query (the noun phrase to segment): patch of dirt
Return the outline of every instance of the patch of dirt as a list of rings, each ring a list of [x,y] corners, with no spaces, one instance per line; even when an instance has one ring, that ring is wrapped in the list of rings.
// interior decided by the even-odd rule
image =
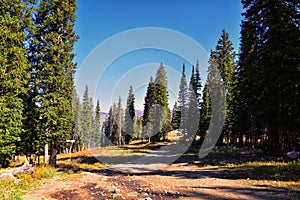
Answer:
[[[288,199],[298,199],[299,192],[288,191],[275,185],[270,184],[271,181],[263,184],[256,183],[256,184],[246,179],[231,179],[227,177],[222,177],[222,171],[216,168],[210,169],[197,167],[192,165],[178,164],[173,164],[152,173],[148,173],[128,174],[108,168],[104,169],[95,170],[91,172],[81,172],[66,177],[58,176],[45,181],[41,186],[28,192],[23,198],[25,200],[35,200],[39,199],[50,200],[56,199],[63,200],[72,200],[95,199],[99,200],[114,199],[123,199],[130,200],[143,199],[147,200],[166,199],[185,199],[189,200],[202,199],[220,199],[224,200],[235,199]],[[214,175],[218,170],[219,176]]]

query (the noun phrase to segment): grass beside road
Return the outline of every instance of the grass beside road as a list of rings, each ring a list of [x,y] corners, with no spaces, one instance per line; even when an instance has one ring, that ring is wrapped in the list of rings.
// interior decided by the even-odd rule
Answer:
[[[4,178],[0,180],[0,199],[3,200],[20,200],[22,199],[22,195],[29,189],[37,186],[41,184],[41,180],[51,178],[57,175],[58,174],[56,170],[57,169],[51,168],[53,167],[40,166],[36,166],[35,168],[34,166],[35,172],[31,174],[20,174],[16,176],[17,180],[17,182],[16,182],[10,178],[8,178],[2,177]]]

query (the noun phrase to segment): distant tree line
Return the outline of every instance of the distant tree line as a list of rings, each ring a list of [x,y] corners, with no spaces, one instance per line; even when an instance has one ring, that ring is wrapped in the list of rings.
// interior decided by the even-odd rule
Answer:
[[[261,148],[275,155],[288,150],[299,150],[300,142],[300,133],[299,82],[300,78],[299,57],[299,33],[299,4],[295,1],[283,1],[273,0],[264,1],[242,0],[245,11],[243,14],[244,18],[241,25],[241,39],[239,55],[234,50],[227,31],[223,30],[215,48],[210,54],[207,83],[211,83],[218,78],[224,87],[223,95],[226,101],[226,106],[224,110],[224,127],[216,145],[246,146],[254,148]],[[185,64],[183,68],[179,89],[178,99],[171,113],[168,104],[167,84],[166,73],[161,63],[154,80],[151,76],[147,89],[142,120],[142,129],[138,128],[139,134],[134,134],[140,138],[147,138],[154,143],[164,138],[164,134],[171,130],[179,129],[189,135],[192,130],[196,130],[199,139],[193,143],[200,146],[209,130],[209,125],[212,118],[212,101],[211,97],[215,91],[204,84],[202,88],[199,71],[199,65],[197,61],[196,70],[192,66],[192,74],[188,84],[185,72]],[[198,123],[189,123],[196,115],[200,115]],[[134,119],[133,114],[130,119]]]

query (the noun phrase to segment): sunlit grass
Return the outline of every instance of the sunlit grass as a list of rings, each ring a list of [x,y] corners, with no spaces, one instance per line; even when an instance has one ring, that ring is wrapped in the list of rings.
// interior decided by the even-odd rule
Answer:
[[[94,169],[106,167],[108,165],[103,164],[99,162],[93,163],[94,164],[84,163],[79,163],[75,161],[72,161],[68,160],[66,161],[58,161],[58,163],[57,163],[59,168],[76,169]]]
[[[297,176],[300,182],[300,161],[288,162],[269,162],[257,161],[255,162],[250,162],[238,164],[229,164],[225,167],[230,168],[236,168],[253,170],[254,172],[266,175],[273,176],[275,180],[278,178],[283,178],[287,180],[291,179],[295,179]]]
[[[271,162],[258,161],[254,162],[250,162],[238,164],[228,164],[224,167],[219,167],[218,170],[234,170],[230,172],[232,177],[237,177],[246,179],[250,181],[256,182],[256,184],[265,184],[270,185],[276,187],[281,187],[295,190],[300,191],[300,161],[286,162]]]
[[[131,145],[132,146],[127,146],[119,147],[115,146],[100,148],[91,149],[90,151],[91,155],[96,156],[115,157],[120,157],[139,156],[143,156],[152,151],[150,149],[142,148],[135,148]]]
[[[0,199],[3,200],[20,200],[22,199],[22,195],[26,192],[23,192],[31,187],[30,186],[27,182],[21,180],[17,185],[13,180],[1,180],[0,183]]]
[[[58,154],[57,156],[57,160],[66,159],[70,159],[78,157],[88,157],[92,156],[91,151],[89,150],[85,150],[83,151],[77,152],[65,154]]]

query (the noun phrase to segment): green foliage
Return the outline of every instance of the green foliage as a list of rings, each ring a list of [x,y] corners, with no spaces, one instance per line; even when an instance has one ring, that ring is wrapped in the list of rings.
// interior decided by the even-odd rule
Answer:
[[[162,136],[164,136],[165,131],[165,127],[167,127],[168,119],[168,99],[167,82],[167,78],[166,71],[162,63],[161,63],[157,71],[154,83],[155,84],[154,103],[155,106],[154,109],[151,109],[154,122],[155,134],[152,138],[151,136],[152,141],[159,141]]]
[[[28,124],[27,131],[28,144],[32,144],[29,148],[31,153],[41,150],[40,148],[48,142],[53,149],[66,146],[66,139],[71,139],[74,125],[74,118],[72,104],[74,85],[73,75],[75,71],[76,65],[73,61],[74,58],[73,47],[78,38],[75,34],[74,29],[76,4],[75,0],[64,2],[42,0],[32,7],[33,13],[31,16],[33,19],[34,27],[29,33],[30,39],[28,43],[30,53],[28,57],[31,65],[30,91],[27,95],[26,122]],[[51,163],[55,164],[55,151],[51,151],[54,155]]]
[[[91,144],[93,132],[93,107],[91,99],[91,97],[89,97],[88,86],[86,86],[82,102],[81,123],[82,121],[81,128],[82,126],[81,131],[80,137],[81,135],[82,149],[87,148],[87,149],[91,148]]]
[[[156,73],[155,80],[151,77],[148,86],[146,94],[144,107],[143,118],[143,137],[150,137],[151,141],[154,142],[159,141],[161,137],[163,137],[165,132],[170,126],[170,120],[168,120],[168,109],[168,99],[167,84],[167,80],[166,71],[162,63],[161,63]]]
[[[130,86],[129,93],[128,95],[126,108],[125,113],[125,125],[124,123],[125,129],[125,142],[127,145],[130,141],[134,132],[134,127],[135,121],[134,123],[135,116],[135,112],[134,103],[135,99],[132,86]]]
[[[236,53],[234,51],[232,43],[229,39],[229,34],[224,30],[222,30],[222,34],[220,39],[219,39],[214,51],[212,53],[215,59],[214,61],[218,68],[226,91],[226,98],[227,104],[225,114],[225,122],[223,130],[218,143],[223,145],[223,138],[229,144],[233,144],[235,137],[234,132],[236,131],[234,126],[235,118],[236,113],[235,112],[236,99],[237,81],[237,65],[235,61],[235,57]]]
[[[121,97],[119,97],[118,103],[116,107],[115,108],[115,117],[116,121],[115,125],[115,129],[117,141],[117,145],[121,145],[124,144],[124,112],[122,106],[122,104]]]
[[[143,115],[143,122],[142,124],[144,129],[143,132],[143,138],[146,137],[148,137],[153,134],[153,127],[151,122],[153,120],[150,115],[150,110],[155,101],[155,86],[153,81],[153,77],[151,77],[147,89],[145,99]]]
[[[186,130],[186,125],[188,114],[188,89],[186,77],[185,70],[185,64],[183,64],[182,71],[181,79],[180,81],[178,97],[179,119],[180,123],[179,124],[180,129],[183,129],[184,133]]]
[[[1,28],[0,37],[0,49],[1,53],[0,62],[0,135],[0,165],[4,166],[8,166],[8,158],[19,149],[16,145],[21,139],[21,135],[24,131],[23,121],[24,119],[24,97],[28,89],[29,74],[27,72],[30,66],[26,58],[27,52],[24,46],[25,46],[27,26],[29,27],[31,21],[28,16],[29,12],[23,2],[19,0],[15,1],[5,1],[7,0],[1,2],[0,19]]]
[[[100,121],[101,115],[100,110],[101,112],[100,107],[100,103],[98,99],[97,102],[95,110],[95,116],[93,130],[93,136],[94,134],[93,139],[94,137],[93,142],[93,147],[99,147],[101,144],[101,126]]]
[[[124,144],[125,142],[124,137],[125,139],[124,124],[124,113],[121,102],[121,97],[119,97],[118,104],[114,103],[114,104],[110,109],[107,117],[103,125],[104,129],[104,131],[103,131],[106,136],[108,140],[104,140],[103,142],[103,146],[109,146],[113,144],[117,145],[119,146]]]
[[[80,140],[79,142],[81,131],[82,133],[82,117],[81,115],[82,107],[79,96],[77,94],[75,89],[74,88],[73,95],[73,103],[72,108],[73,106],[74,123],[75,125],[72,138],[75,142],[73,147],[75,150],[75,148],[80,146]],[[80,150],[80,148],[79,148],[76,150]]]
[[[194,66],[192,69],[192,74],[190,80],[189,88],[188,93],[188,103],[187,112],[188,114],[187,119],[187,123],[186,130],[188,134],[189,138],[189,139],[193,140],[198,131],[199,125],[200,115],[199,107],[199,103],[197,97],[196,81],[194,73]]]
[[[243,0],[242,2],[246,12],[242,15],[246,18],[242,21],[241,28],[241,42],[239,62],[240,66],[239,71],[239,103],[238,107],[241,112],[239,119],[244,127],[240,127],[240,131],[245,131],[248,138],[256,140],[255,136],[252,132],[258,133],[260,139],[263,139],[264,135],[268,135],[268,147],[272,154],[279,154],[281,148],[292,149],[299,149],[299,126],[300,120],[299,97],[299,82],[300,78],[299,59],[300,43],[299,39],[300,35],[299,26],[299,4],[295,1],[287,1],[283,2],[278,0],[261,1]]]
[[[200,134],[200,138],[201,144],[203,141],[205,136],[206,136],[209,125],[209,123],[211,119],[211,99],[209,93],[208,87],[206,84],[204,87],[202,98],[203,96],[203,101],[201,102],[200,119],[200,128],[199,130]]]
[[[179,129],[180,123],[180,111],[176,101],[173,108],[172,113],[172,118],[171,125],[173,130],[175,130]]]
[[[202,88],[201,78],[200,75],[199,66],[199,62],[197,59],[196,64],[195,80],[193,84],[194,93],[196,94],[196,96],[200,107],[201,94],[200,92]]]
[[[110,143],[115,143],[115,138],[114,129],[115,119],[114,108],[112,107],[110,107],[108,114],[108,116],[105,121],[103,125],[103,133],[106,135],[107,139],[102,142],[102,146],[108,146],[112,144]],[[115,105],[114,106],[115,108]]]

